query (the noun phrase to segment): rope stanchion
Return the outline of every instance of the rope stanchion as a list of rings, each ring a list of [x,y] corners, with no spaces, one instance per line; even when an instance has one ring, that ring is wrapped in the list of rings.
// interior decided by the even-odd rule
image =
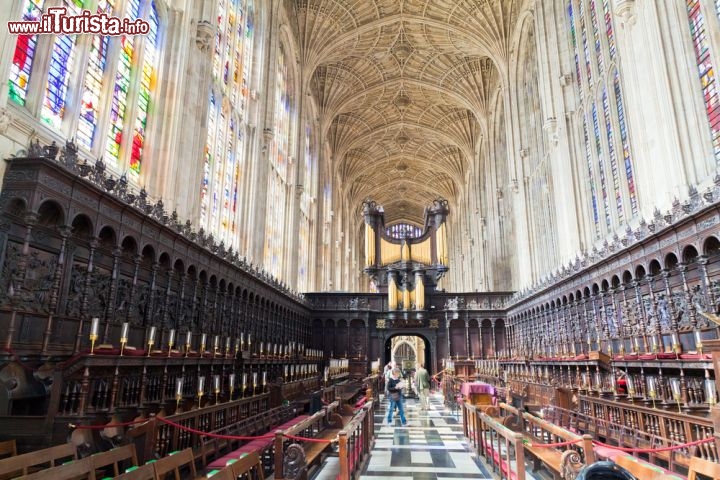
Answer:
[[[124,427],[148,422],[150,419],[140,419],[126,422],[109,424],[95,425],[78,425],[71,423],[69,425],[70,428],[77,429],[82,429],[99,430],[103,429],[110,428]]]

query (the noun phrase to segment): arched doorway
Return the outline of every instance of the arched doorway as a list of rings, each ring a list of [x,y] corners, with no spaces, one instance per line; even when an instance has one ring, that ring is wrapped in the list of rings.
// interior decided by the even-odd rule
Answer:
[[[392,361],[396,366],[400,367],[403,371],[414,371],[416,363],[419,361],[423,363],[428,370],[432,373],[432,357],[431,344],[424,336],[412,333],[413,334],[396,334],[392,335],[385,340],[384,351],[384,364],[386,365]]]

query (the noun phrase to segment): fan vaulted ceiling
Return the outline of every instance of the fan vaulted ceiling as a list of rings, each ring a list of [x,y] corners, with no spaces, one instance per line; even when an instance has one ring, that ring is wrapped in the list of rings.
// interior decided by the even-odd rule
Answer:
[[[359,207],[364,199],[371,198],[384,205],[387,223],[399,221],[421,222],[424,207],[439,195],[447,198],[454,205],[485,132],[491,93],[500,83],[508,63],[510,44],[523,0],[298,0],[289,3],[294,7],[296,25],[292,25],[300,41],[300,54],[311,76],[304,80],[316,96],[324,137],[332,148],[332,163],[347,205]]]

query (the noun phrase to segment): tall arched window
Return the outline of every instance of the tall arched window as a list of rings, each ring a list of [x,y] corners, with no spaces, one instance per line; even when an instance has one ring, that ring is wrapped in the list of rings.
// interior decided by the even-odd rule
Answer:
[[[274,137],[271,143],[269,176],[268,181],[267,212],[266,219],[264,262],[266,268],[272,274],[279,277],[282,271],[284,256],[283,246],[286,233],[286,218],[288,194],[289,172],[293,126],[294,120],[292,82],[289,74],[285,49],[281,44],[277,57],[274,96]]]
[[[715,73],[711,54],[710,41],[707,31],[707,23],[700,0],[687,0],[687,9],[690,28],[694,49],[703,99],[709,124],[712,144],[716,162],[720,164],[720,96],[718,92],[718,85]],[[716,13],[720,19],[720,0],[715,0]]]
[[[300,198],[299,247],[297,290],[302,291],[307,291],[311,288],[309,275],[310,263],[310,250],[312,243],[312,229],[316,221],[316,214],[315,201],[317,193],[317,152],[314,135],[309,124],[305,130],[305,137],[304,142],[305,146],[303,168],[303,190]]]
[[[65,111],[69,80],[74,68],[75,52],[75,47],[78,35],[57,35],[54,40],[43,104],[41,112],[41,119],[55,129],[60,128]],[[86,5],[85,0],[64,0],[62,4],[69,15],[78,15]]]
[[[121,37],[121,48],[117,62],[112,99],[110,109],[110,121],[105,155],[110,159],[119,162],[122,156],[127,158],[122,149],[130,148],[129,168],[131,172],[140,173],[148,109],[150,105],[151,88],[154,86],[157,66],[158,21],[156,8],[153,1],[128,0],[125,9],[125,17],[131,19],[143,18],[150,22],[150,31],[146,38],[126,36]],[[132,109],[128,102],[133,89],[136,93],[135,118],[130,117]],[[125,135],[131,135],[130,140],[126,142]],[[137,71],[138,66],[142,66],[141,70]]]
[[[253,4],[251,0],[218,0],[217,27],[213,59],[213,77],[209,104],[207,141],[204,158],[204,171],[201,189],[200,220],[203,227],[228,247],[238,248],[242,240],[238,227],[239,215],[238,206],[245,167],[246,148],[245,133],[247,122],[247,105],[249,97],[249,85],[252,68],[252,53],[254,37],[253,18]]]
[[[91,43],[87,69],[82,88],[80,113],[76,136],[77,143],[90,150],[94,145],[98,119],[100,118],[103,82],[108,58],[109,36],[93,36]],[[116,0],[99,0],[97,13],[104,13],[109,16],[114,14]]]
[[[567,8],[571,42],[575,64],[576,90],[583,115],[578,118],[583,144],[579,149],[585,157],[583,170],[587,172],[587,200],[593,221],[596,236],[602,236],[639,213],[627,124],[625,116],[611,10],[608,0],[569,0]]]
[[[51,38],[52,50],[47,63],[34,61],[38,36],[18,36],[9,79],[9,98],[18,105],[25,107],[29,93],[41,101],[38,117],[54,131],[66,137],[76,138],[78,145],[96,157],[103,156],[106,162],[118,172],[140,173],[145,143],[148,118],[153,108],[153,96],[160,60],[160,42],[161,20],[154,0],[63,0],[62,4],[70,15],[78,14],[84,9],[97,7],[97,12],[113,16],[145,20],[151,26],[147,35],[93,36],[88,42],[79,42],[79,35],[58,35]],[[44,0],[24,0],[22,19],[37,21],[45,4]],[[34,75],[44,75],[42,82],[30,81]],[[40,85],[41,92],[30,92],[31,85]],[[108,128],[105,135],[97,135],[98,127]],[[88,59],[82,64],[78,63],[79,58]]]
[[[547,140],[543,131],[543,121],[538,78],[538,59],[535,40],[534,23],[533,19],[528,19],[525,24],[519,52],[520,63],[525,67],[519,71],[518,80],[520,127],[521,157],[524,171],[528,173],[525,179],[527,199],[528,224],[532,247],[531,251],[534,270],[536,274],[546,273],[557,264],[553,252],[557,252],[557,231],[553,203],[553,187]]]
[[[18,37],[12,61],[9,82],[9,98],[13,101],[20,105],[25,105],[28,88],[37,46],[38,35],[18,35]],[[25,0],[22,12],[22,20],[27,21],[39,21],[44,4],[44,0]]]

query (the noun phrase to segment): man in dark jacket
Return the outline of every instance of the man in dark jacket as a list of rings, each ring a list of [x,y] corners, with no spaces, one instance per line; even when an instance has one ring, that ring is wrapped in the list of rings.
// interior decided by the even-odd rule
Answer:
[[[396,368],[392,370],[392,373],[390,379],[387,384],[387,387],[389,394],[390,403],[388,409],[387,421],[388,425],[393,425],[393,413],[395,408],[397,407],[402,425],[405,426],[407,422],[404,412],[403,399],[402,391],[405,386],[405,382],[400,378],[400,369]]]

